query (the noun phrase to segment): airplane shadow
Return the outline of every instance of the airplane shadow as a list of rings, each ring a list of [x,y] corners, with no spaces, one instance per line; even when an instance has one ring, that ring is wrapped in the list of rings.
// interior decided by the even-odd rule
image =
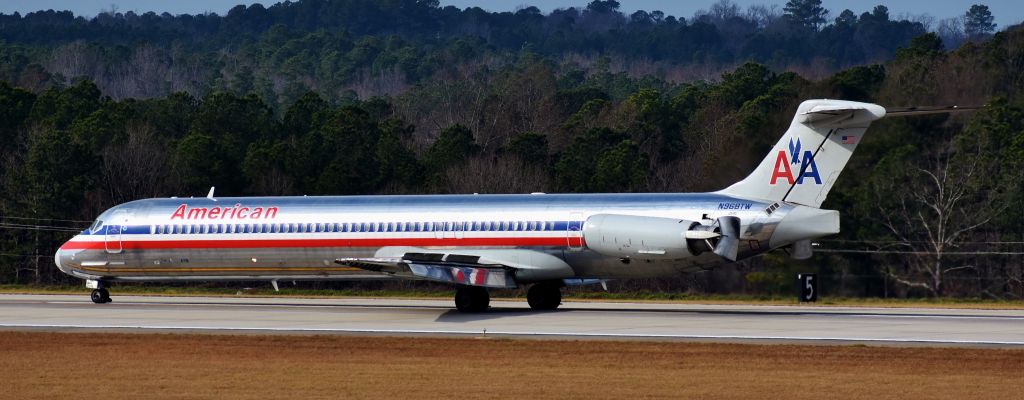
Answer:
[[[482,321],[504,318],[526,316],[532,316],[546,314],[552,314],[562,312],[558,310],[548,311],[538,311],[527,309],[505,308],[491,308],[485,312],[475,313],[465,313],[454,309],[444,312],[435,319],[435,322],[454,323],[464,323]]]

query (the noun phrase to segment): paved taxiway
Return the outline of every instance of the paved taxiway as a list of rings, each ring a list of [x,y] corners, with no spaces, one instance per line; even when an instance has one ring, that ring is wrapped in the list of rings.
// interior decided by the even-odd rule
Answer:
[[[1024,347],[1024,310],[989,310],[717,305],[578,302],[566,302],[558,311],[533,313],[523,301],[492,301],[492,311],[479,314],[463,314],[452,309],[449,300],[250,298],[119,296],[114,293],[114,303],[98,305],[91,303],[86,295],[0,295],[0,329],[69,330],[211,331],[235,333],[361,333],[427,335],[507,335],[539,337],[773,342],[880,343],[894,344],[981,345]]]

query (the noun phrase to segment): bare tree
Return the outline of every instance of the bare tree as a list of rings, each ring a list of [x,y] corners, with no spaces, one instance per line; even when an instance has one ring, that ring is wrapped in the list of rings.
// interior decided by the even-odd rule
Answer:
[[[1010,205],[998,200],[1014,180],[994,180],[989,177],[991,159],[983,156],[983,148],[979,139],[976,152],[958,152],[955,146],[950,142],[926,157],[922,166],[906,168],[906,173],[892,173],[873,189],[877,197],[878,213],[885,228],[897,241],[896,245],[886,250],[898,253],[906,268],[900,271],[888,265],[883,272],[893,280],[908,287],[925,289],[934,296],[944,295],[946,283],[954,273],[977,268],[966,258],[961,256],[969,234],[986,225]]]
[[[532,165],[512,156],[503,156],[494,158],[484,155],[471,157],[463,164],[450,167],[445,171],[446,191],[450,193],[521,193],[544,192],[550,187],[548,177],[542,165]]]
[[[162,194],[166,178],[168,151],[157,142],[151,125],[133,122],[126,127],[127,138],[125,142],[109,146],[103,151],[102,180],[106,185],[112,203],[116,204],[138,199],[158,196]]]
[[[937,27],[937,33],[942,40],[944,45],[948,49],[952,49],[956,48],[967,39],[967,37],[963,27],[963,16],[959,17],[953,17],[940,20]]]
[[[748,7],[745,18],[755,23],[758,28],[763,29],[775,23],[782,16],[777,4],[766,5],[762,4],[753,4]]]

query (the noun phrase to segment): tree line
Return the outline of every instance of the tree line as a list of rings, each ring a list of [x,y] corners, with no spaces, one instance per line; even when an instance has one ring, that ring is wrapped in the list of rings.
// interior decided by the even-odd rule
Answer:
[[[972,7],[962,18],[939,21],[926,16],[894,18],[882,4],[860,14],[850,10],[836,11],[831,19],[819,0],[792,0],[784,9],[756,4],[745,10],[729,0],[720,0],[690,18],[667,15],[657,10],[622,13],[616,0],[596,0],[583,7],[560,8],[545,15],[535,7],[524,7],[514,12],[489,12],[477,7],[461,9],[429,0],[306,0],[270,5],[238,5],[222,16],[215,14],[179,15],[107,11],[91,19],[55,10],[0,16],[0,79],[37,91],[84,76],[94,81],[104,93],[116,99],[165,96],[182,90],[198,98],[212,91],[256,93],[279,114],[307,91],[315,91],[330,102],[397,94],[420,83],[431,82],[451,64],[475,70],[496,62],[506,62],[525,48],[563,64],[573,64],[587,73],[603,69],[671,81],[709,80],[747,61],[820,79],[847,67],[890,60],[898,47],[906,46],[911,38],[935,30],[951,49],[964,40],[982,40],[994,32],[991,13],[983,6]]]
[[[37,283],[72,282],[51,264],[54,249],[111,205],[146,197],[201,196],[213,185],[221,196],[449,193],[605,192],[673,192],[717,190],[745,176],[785,131],[799,102],[810,97],[873,101],[887,106],[962,104],[986,105],[981,111],[954,115],[884,120],[874,125],[823,207],[843,212],[843,234],[822,241],[814,259],[797,263],[781,252],[699,276],[657,281],[621,282],[622,287],[662,290],[688,289],[707,292],[788,293],[794,271],[820,271],[831,294],[876,296],[949,295],[1018,298],[1024,295],[1024,213],[1020,171],[1024,170],[1024,77],[1024,31],[1010,28],[983,41],[969,41],[948,52],[939,34],[929,32],[912,38],[884,63],[846,68],[819,80],[757,62],[744,62],[712,79],[681,82],[614,69],[607,63],[588,68],[531,45],[483,63],[439,65],[419,82],[388,95],[332,97],[316,90],[304,90],[288,102],[253,85],[194,94],[184,89],[153,97],[115,97],[87,76],[37,87],[14,80],[0,84],[0,282]]]

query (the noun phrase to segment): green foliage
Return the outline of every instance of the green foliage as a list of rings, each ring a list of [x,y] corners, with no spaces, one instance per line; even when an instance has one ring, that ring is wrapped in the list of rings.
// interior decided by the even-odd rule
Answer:
[[[868,101],[876,96],[885,78],[885,68],[881,65],[872,65],[870,66],[861,66],[842,71],[836,74],[830,79],[829,86],[835,88],[835,98],[846,99],[856,101]]]
[[[820,25],[826,22],[825,17],[828,11],[821,6],[821,0],[789,0],[784,7],[785,16],[790,19],[794,23],[807,29],[816,31]]]
[[[467,127],[460,124],[456,124],[442,131],[436,141],[429,147],[424,155],[424,162],[427,167],[435,173],[440,173],[449,166],[460,164],[479,149],[474,140],[473,133]]]
[[[898,49],[895,55],[896,61],[904,61],[915,58],[934,58],[942,54],[943,50],[943,45],[941,40],[936,33],[929,33],[924,35],[918,36],[912,39],[908,47]]]
[[[535,165],[547,165],[548,161],[548,140],[546,136],[542,134],[533,132],[527,132],[514,137],[509,143],[504,146],[503,150],[518,157],[524,162]]]
[[[648,161],[646,156],[639,153],[637,144],[629,139],[627,135],[607,128],[597,128],[589,131],[584,135],[575,139],[566,151],[560,155],[554,167],[556,176],[556,186],[561,190],[575,192],[632,192],[640,189],[648,171]]]
[[[964,16],[964,30],[967,35],[973,37],[980,35],[992,34],[996,26],[994,22],[994,17],[991,13],[987,5],[977,4],[973,4],[968,10]]]

